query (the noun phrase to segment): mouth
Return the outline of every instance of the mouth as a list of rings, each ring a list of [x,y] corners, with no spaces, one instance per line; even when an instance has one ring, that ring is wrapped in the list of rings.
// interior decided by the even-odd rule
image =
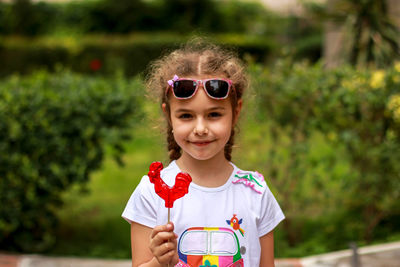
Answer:
[[[191,143],[196,146],[203,147],[201,146],[206,146],[213,142],[214,141],[192,141]]]

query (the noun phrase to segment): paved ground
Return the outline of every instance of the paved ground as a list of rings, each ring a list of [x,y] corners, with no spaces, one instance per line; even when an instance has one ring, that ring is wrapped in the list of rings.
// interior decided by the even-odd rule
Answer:
[[[111,260],[91,259],[56,257],[51,257],[36,255],[12,255],[0,252],[0,267],[131,267],[130,260]],[[358,257],[359,267],[400,267],[400,241],[381,245],[364,247],[358,250]],[[352,250],[345,250],[336,252],[318,255],[297,259],[276,259],[276,267],[353,267],[354,258]]]
[[[390,243],[372,246],[363,247],[358,249],[358,260],[355,260],[352,250],[346,250],[335,252],[325,254],[302,258],[301,261],[301,266],[308,267],[322,267],[326,266],[339,267],[350,267],[355,266],[353,262],[357,261],[359,267],[400,267],[400,242],[394,242]]]
[[[91,259],[87,259],[55,257],[47,257],[36,255],[11,255],[3,254],[2,255],[0,251],[0,267],[131,267],[131,260],[109,260]],[[301,263],[299,259],[278,259],[276,262],[276,267],[302,267]]]

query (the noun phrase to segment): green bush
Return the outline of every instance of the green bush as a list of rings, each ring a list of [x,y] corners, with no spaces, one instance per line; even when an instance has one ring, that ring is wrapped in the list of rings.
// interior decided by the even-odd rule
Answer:
[[[6,35],[11,34],[15,34],[27,36],[31,36],[43,34],[51,30],[57,17],[57,9],[54,5],[50,5],[44,2],[33,3],[29,0],[14,0],[12,4],[8,3],[0,2],[0,34]]]
[[[291,247],[311,246],[305,249],[307,254],[320,252],[309,250],[317,243],[323,243],[326,250],[340,249],[347,246],[350,241],[369,243],[377,239],[388,239],[388,233],[399,231],[391,221],[398,220],[400,208],[400,163],[400,62],[385,70],[367,69],[358,69],[348,66],[326,71],[320,64],[312,65],[287,61],[280,61],[272,68],[252,67],[252,75],[256,78],[253,84],[257,93],[258,111],[258,121],[269,121],[270,125],[265,135],[273,145],[267,148],[268,163],[265,167],[266,175],[270,177],[280,199],[287,218],[283,224],[287,244]],[[324,143],[330,144],[330,148],[320,147]],[[325,154],[326,149],[332,150]]]
[[[0,249],[35,252],[45,250],[55,242],[52,232],[56,224],[56,212],[62,205],[61,194],[75,184],[83,185],[89,181],[90,174],[101,166],[106,147],[120,164],[123,146],[123,142],[129,139],[135,116],[139,114],[141,109],[136,96],[142,85],[138,80],[125,80],[122,76],[108,79],[96,78],[89,78],[62,71],[52,75],[42,71],[23,78],[14,76],[0,82],[0,152],[2,156],[0,162]]]
[[[0,76],[5,76],[14,73],[28,74],[39,68],[45,68],[53,72],[58,64],[77,72],[91,74],[102,74],[113,75],[116,71],[121,70],[129,77],[144,71],[149,62],[169,50],[175,49],[188,40],[191,36],[185,35],[162,33],[137,33],[125,36],[87,36],[79,38],[59,38],[55,37],[43,38],[0,38],[0,61],[4,64],[0,64]],[[230,48],[235,47],[241,56],[248,55],[259,61],[263,61],[277,46],[273,40],[263,37],[259,37],[231,34],[210,36],[211,40]]]
[[[269,13],[261,3],[252,2],[231,1],[222,3],[214,0],[158,0],[154,1],[134,0],[121,0],[117,6],[113,0],[81,1],[72,1],[64,3],[33,2],[29,0],[16,0],[11,3],[0,3],[0,11],[3,15],[0,19],[4,24],[0,25],[0,34],[20,34],[29,36],[33,35],[52,34],[62,31],[88,33],[122,34],[139,31],[170,31],[182,33],[194,31],[202,31],[210,33],[232,32],[237,33],[248,32],[255,22],[260,23]]]

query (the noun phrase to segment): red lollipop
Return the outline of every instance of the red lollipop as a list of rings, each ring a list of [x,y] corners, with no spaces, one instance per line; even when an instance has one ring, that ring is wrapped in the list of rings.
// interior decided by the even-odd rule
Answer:
[[[188,193],[188,189],[190,182],[191,184],[192,179],[188,173],[183,173],[181,172],[177,174],[175,179],[175,183],[173,187],[169,187],[160,177],[160,173],[163,168],[162,162],[154,162],[150,165],[148,174],[150,181],[154,186],[156,194],[160,196],[165,201],[165,205],[168,209],[168,222],[170,222],[170,208],[172,208],[175,200],[182,197]]]
[[[192,179],[188,173],[183,173],[181,172],[177,174],[175,179],[175,183],[173,187],[169,187],[160,177],[160,173],[163,168],[163,164],[160,162],[154,162],[150,165],[148,174],[150,181],[154,186],[156,194],[160,196],[165,202],[165,207],[172,208],[175,200],[182,197],[188,193],[188,189],[190,182],[191,184]]]

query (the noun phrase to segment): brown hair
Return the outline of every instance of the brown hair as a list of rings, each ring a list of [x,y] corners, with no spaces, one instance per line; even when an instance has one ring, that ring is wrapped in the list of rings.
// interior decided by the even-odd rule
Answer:
[[[239,99],[241,99],[244,91],[248,85],[248,81],[244,70],[244,66],[240,59],[231,51],[222,48],[218,46],[205,41],[202,39],[195,39],[190,41],[180,48],[172,52],[153,62],[150,66],[149,73],[146,84],[150,96],[154,96],[156,92],[160,100],[160,104],[166,103],[166,110],[168,114],[167,123],[167,138],[169,155],[170,161],[178,159],[181,155],[181,149],[175,140],[172,131],[172,126],[170,120],[170,109],[168,96],[164,93],[168,85],[167,81],[173,78],[175,74],[179,76],[188,77],[192,75],[202,75],[219,74],[231,80],[234,88],[235,93],[230,93],[230,97],[233,111],[237,107]],[[224,153],[227,160],[231,161],[231,154],[234,141],[235,130],[232,128],[230,138],[225,146]]]

